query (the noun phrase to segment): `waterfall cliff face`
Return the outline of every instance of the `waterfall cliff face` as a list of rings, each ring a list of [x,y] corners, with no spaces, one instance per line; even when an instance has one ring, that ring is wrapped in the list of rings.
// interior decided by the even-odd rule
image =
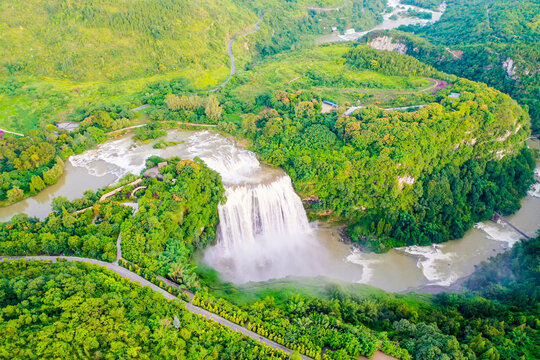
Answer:
[[[267,184],[232,186],[227,187],[226,192],[227,202],[219,208],[220,223],[219,228],[219,239],[223,244],[225,250],[234,248],[236,246],[242,246],[246,243],[254,243],[258,238],[267,236],[298,235],[310,233],[310,228],[301,201],[294,191],[289,176],[282,176]]]
[[[283,174],[271,181],[259,184],[248,184],[226,187],[227,202],[219,207],[220,222],[218,232],[218,243],[206,251],[205,260],[220,272],[226,280],[241,283],[252,281],[261,281],[293,275],[298,276],[311,276],[317,272],[316,259],[322,250],[313,235],[300,199],[294,191],[290,178]]]
[[[204,261],[219,271],[226,280],[238,283],[284,277],[291,275],[302,276],[313,276],[317,257],[312,251],[321,247],[314,237],[301,201],[294,190],[290,179],[283,171],[260,164],[252,152],[235,147],[231,142],[219,135],[201,131],[190,138],[190,152],[204,160],[208,166],[221,174],[226,191],[227,202],[219,206],[219,223],[217,244],[207,249],[204,255]]]

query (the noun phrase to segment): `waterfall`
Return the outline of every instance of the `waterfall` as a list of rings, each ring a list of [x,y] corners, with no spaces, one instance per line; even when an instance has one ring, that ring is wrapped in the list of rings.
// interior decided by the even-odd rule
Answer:
[[[242,246],[246,243],[254,243],[258,237],[274,236],[310,234],[310,229],[306,215],[300,199],[294,191],[289,176],[282,176],[276,180],[266,184],[234,186],[228,186],[226,190],[227,202],[219,207],[219,216],[220,220],[219,231],[219,239],[225,250],[232,249],[237,246]]]
[[[218,243],[206,250],[204,260],[218,270],[226,280],[241,283],[252,281],[261,281],[293,275],[298,276],[314,276],[324,267],[323,263],[324,251],[314,235],[299,197],[294,191],[290,178],[283,174],[271,181],[258,184],[246,184],[226,187],[227,202],[219,207],[220,222],[218,232]]]

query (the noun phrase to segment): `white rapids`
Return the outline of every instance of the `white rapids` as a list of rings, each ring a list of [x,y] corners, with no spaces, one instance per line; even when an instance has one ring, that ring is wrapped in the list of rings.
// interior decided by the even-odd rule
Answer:
[[[220,218],[217,243],[204,251],[202,261],[219,272],[223,280],[238,283],[295,277],[313,277],[322,276],[347,282],[368,284],[390,291],[401,291],[429,284],[444,286],[451,285],[456,279],[471,274],[477,264],[498,253],[506,250],[519,240],[520,235],[505,225],[488,221],[478,224],[461,239],[431,246],[416,246],[393,249],[383,255],[351,250],[351,246],[338,241],[339,228],[309,223],[300,198],[295,192],[291,180],[283,171],[260,163],[253,153],[237,146],[234,140],[209,131],[193,132],[171,130],[164,140],[177,143],[164,149],[153,149],[153,143],[137,144],[128,136],[109,141],[80,155],[72,156],[66,166],[66,173],[57,183],[36,196],[0,210],[0,220],[7,221],[14,215],[24,212],[42,219],[50,213],[50,201],[58,195],[72,199],[82,196],[85,190],[109,186],[128,173],[140,174],[148,157],[154,155],[166,158],[177,156],[184,159],[200,158],[211,168],[220,173],[225,187],[227,201],[218,208]],[[530,236],[534,236],[540,222],[540,200],[537,182],[523,200],[521,210],[507,219]],[[530,142],[531,146],[540,147],[540,142]],[[535,173],[539,181],[539,168]]]
[[[300,199],[294,191],[290,178],[284,174],[266,183],[235,185],[226,185],[227,202],[219,207],[220,224],[218,230],[218,243],[205,252],[204,261],[218,270],[226,280],[241,283],[252,281],[261,281],[289,276],[311,276],[324,273],[325,251],[314,235],[310,226]]]

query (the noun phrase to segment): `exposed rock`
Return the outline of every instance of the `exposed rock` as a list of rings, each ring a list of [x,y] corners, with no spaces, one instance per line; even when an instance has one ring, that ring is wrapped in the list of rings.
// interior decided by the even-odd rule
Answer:
[[[476,144],[477,140],[477,138],[473,138],[471,141],[465,140],[464,139],[464,144],[466,144],[468,146],[474,146]]]
[[[410,185],[414,184],[415,180],[414,178],[409,175],[401,177],[398,177],[398,184],[401,189],[403,189],[405,184]]]
[[[516,70],[516,66],[513,59],[509,57],[507,57],[507,58],[502,64],[503,68],[506,72],[508,76],[509,77],[515,80],[516,80],[520,77],[517,76]]]
[[[463,55],[463,51],[461,50],[452,50],[449,48],[445,48],[445,50],[449,52],[453,57],[454,59],[458,59],[461,60]]]
[[[504,142],[505,141],[510,137],[511,133],[508,129],[505,134],[497,138],[496,137],[496,141],[500,142]]]
[[[315,195],[311,195],[307,198],[302,200],[304,203],[313,204],[319,203],[321,201],[319,197]]]
[[[388,36],[382,36],[373,39],[372,41],[367,44],[374,49],[381,50],[392,51],[397,52],[402,54],[406,54],[407,50],[407,46],[401,42],[393,43],[393,38]]]
[[[495,154],[497,159],[499,160],[503,159],[506,155],[506,151],[503,149],[498,151]]]

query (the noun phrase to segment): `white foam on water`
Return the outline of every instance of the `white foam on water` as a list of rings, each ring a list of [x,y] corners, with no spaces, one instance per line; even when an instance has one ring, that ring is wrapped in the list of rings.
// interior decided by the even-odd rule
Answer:
[[[226,186],[227,202],[218,208],[220,219],[217,244],[205,250],[204,261],[214,267],[229,281],[240,283],[252,281],[262,281],[290,276],[313,276],[326,274],[327,253],[314,236],[300,199],[294,191],[290,178],[285,174],[271,182],[259,184],[245,184],[238,186]]]
[[[351,254],[346,257],[346,261],[355,264],[362,266],[362,271],[360,279],[356,281],[357,283],[368,284],[372,279],[374,274],[374,270],[372,266],[374,264],[380,263],[383,261],[380,259],[371,259],[367,258],[365,253],[357,250],[353,250]]]
[[[228,139],[218,134],[205,131],[194,133],[188,140],[190,145],[188,149],[192,156],[201,158],[210,168],[221,174],[224,184],[237,184],[258,182],[257,179],[253,179],[252,175],[259,170],[261,166],[254,153],[237,147]]]
[[[491,240],[497,241],[504,242],[509,246],[507,247],[512,247],[515,243],[519,242],[522,236],[514,230],[510,228],[503,224],[500,224],[485,222],[475,224],[475,228],[481,230],[487,234],[487,238]]]
[[[528,195],[533,197],[540,198],[540,183],[536,182],[538,183],[533,184],[531,188],[528,192]]]
[[[400,250],[417,258],[417,267],[422,270],[423,274],[431,285],[449,286],[457,280],[458,276],[451,269],[452,260],[458,255],[452,252],[446,253],[444,251],[444,245],[438,244],[434,244],[430,246],[412,246],[399,248],[396,250]]]
[[[228,139],[219,134],[206,131],[201,131],[193,134],[183,143],[163,149],[153,149],[151,143],[138,146],[129,136],[109,141],[81,154],[70,157],[70,161],[73,166],[86,168],[91,175],[97,176],[114,175],[117,180],[128,174],[138,175],[145,167],[145,160],[152,155],[164,157],[177,156],[190,159],[197,157],[201,158],[210,168],[220,173],[225,184],[255,183],[260,182],[261,178],[253,175],[259,171],[261,167],[254,153],[238,148]],[[166,140],[175,141],[182,137],[180,132],[171,131]]]
[[[138,174],[145,168],[145,159],[151,155],[146,147],[135,147],[132,140],[127,137],[116,140],[113,140],[97,146],[97,148],[86,151],[79,155],[70,156],[69,160],[74,167],[85,167],[92,176],[103,176],[110,174],[116,176],[117,180],[128,174]]]

